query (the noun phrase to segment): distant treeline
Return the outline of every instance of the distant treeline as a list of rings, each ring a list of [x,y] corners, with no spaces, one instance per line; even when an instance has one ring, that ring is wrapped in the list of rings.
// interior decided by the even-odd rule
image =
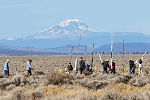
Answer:
[[[135,51],[137,52],[132,51],[134,52],[115,52],[112,54],[144,54],[145,52],[146,51],[141,52]],[[95,54],[99,54],[97,53],[104,54],[110,54],[110,52],[97,52],[99,53],[95,52]],[[149,52],[146,53],[149,54]],[[92,52],[91,54],[93,54]]]
[[[20,51],[6,50],[0,50],[0,56],[23,56],[36,55],[34,56],[38,55],[36,56],[41,55],[85,55],[85,53],[81,52],[77,53],[75,52],[71,54],[72,53],[66,53],[62,52],[58,53],[54,52],[41,52],[27,51]],[[137,51],[135,52],[113,52],[113,54],[144,54],[144,50],[143,52],[139,52]],[[110,54],[110,52],[90,52],[92,53],[87,52],[86,55],[94,55],[92,54],[96,55],[99,54],[99,53],[104,55],[105,54]],[[146,53],[149,54],[149,52]]]

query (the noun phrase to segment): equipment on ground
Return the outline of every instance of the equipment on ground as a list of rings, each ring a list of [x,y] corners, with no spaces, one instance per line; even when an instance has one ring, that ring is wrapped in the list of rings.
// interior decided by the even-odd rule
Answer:
[[[68,73],[68,68],[65,68],[65,73]]]
[[[60,69],[60,74],[62,74],[62,69]]]
[[[17,66],[16,68],[16,75],[18,75]]]
[[[95,65],[95,73],[97,68]]]

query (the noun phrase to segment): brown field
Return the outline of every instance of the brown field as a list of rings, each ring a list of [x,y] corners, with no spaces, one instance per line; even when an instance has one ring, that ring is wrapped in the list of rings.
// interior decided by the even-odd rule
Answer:
[[[143,54],[127,54],[123,55],[113,55],[113,59],[116,64],[116,71],[121,74],[113,76],[110,72],[107,76],[106,74],[102,75],[102,66],[98,55],[93,55],[94,59],[93,65],[93,74],[84,76],[85,74],[80,75],[76,75],[74,70],[71,75],[65,74],[65,69],[70,61],[74,67],[75,63],[75,59],[78,58],[78,62],[82,56],[86,64],[91,64],[92,55],[85,55],[87,56],[82,55],[76,56],[77,55],[69,56],[71,55],[47,56],[26,56],[18,57],[20,56],[4,57],[0,57],[0,100],[57,100],[113,100],[111,99],[120,100],[146,100],[150,99],[150,73],[149,75],[150,69],[150,55],[146,54],[144,58],[143,66],[143,74],[140,76],[138,76],[138,64],[134,75],[129,75],[129,59],[133,58],[134,61],[139,59]],[[27,61],[30,57],[33,61],[32,62],[32,66],[35,70],[32,70],[32,76],[26,76],[27,70],[26,72]],[[9,66],[10,70],[10,76],[8,77],[4,76],[4,70],[3,72],[4,63],[6,59],[10,60]],[[109,65],[110,63],[110,55],[102,55],[103,60],[109,59]],[[122,64],[124,64],[124,75],[122,75]],[[16,66],[18,70],[18,75],[16,75]],[[63,72],[60,75],[60,69]],[[96,71],[94,70],[96,65]]]

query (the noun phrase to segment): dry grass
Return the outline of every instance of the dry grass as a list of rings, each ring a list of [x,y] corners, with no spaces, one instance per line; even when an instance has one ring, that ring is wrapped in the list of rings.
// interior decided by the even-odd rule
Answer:
[[[16,98],[19,100],[24,100],[25,98],[29,100],[31,99],[32,100],[44,99],[47,98],[47,99],[52,98],[49,100],[56,100],[54,99],[61,100],[65,99],[67,100],[71,99],[80,100],[92,100],[90,99],[98,100],[103,99],[101,100],[110,99],[114,99],[118,100],[123,99],[134,99],[135,97],[135,100],[141,98],[145,99],[148,98],[149,98],[150,90],[150,85],[148,85],[141,87],[136,87],[129,84],[120,83],[115,85],[101,89],[95,90],[94,89],[88,90],[88,88],[82,87],[74,87],[70,89],[66,89],[60,88],[60,87],[56,85],[52,85],[46,86],[40,89],[40,91],[35,89],[35,88],[28,85],[23,87],[19,87],[16,92],[15,91],[12,95],[13,100],[17,99]],[[4,92],[0,90],[1,95]]]
[[[61,74],[57,72],[54,72],[46,75],[46,79],[48,80],[46,84],[47,85],[51,84],[54,85],[63,84],[67,82],[67,84],[68,84],[72,83],[69,81],[73,79],[73,76],[63,73]],[[66,81],[65,82],[65,80],[66,80]]]
[[[69,56],[38,56],[12,57],[8,57],[10,60],[10,77],[6,78],[2,77],[4,73],[3,68],[6,57],[0,57],[0,66],[1,64],[0,71],[1,71],[0,75],[0,85],[1,89],[3,86],[7,87],[3,90],[0,90],[0,96],[1,94],[0,100],[4,100],[4,98],[9,97],[7,100],[36,100],[40,99],[51,100],[111,100],[116,99],[114,100],[119,100],[126,99],[124,100],[150,99],[150,84],[149,86],[150,77],[149,73],[150,69],[148,69],[150,65],[150,60],[149,62],[150,55],[146,55],[144,59],[143,66],[143,75],[140,77],[138,77],[138,69],[135,70],[135,74],[130,77],[125,78],[125,77],[115,75],[114,77],[110,73],[107,75],[102,75],[102,66],[100,61],[98,55],[93,55],[94,59],[93,65],[97,67],[96,71],[92,74],[85,76],[84,74],[80,75],[75,75],[74,69],[70,76],[64,73],[66,68],[70,61],[74,67],[76,57],[79,61],[79,57],[75,55],[74,57],[73,55],[71,60]],[[142,55],[125,55],[123,60],[123,55],[114,55],[113,58],[116,64],[116,71],[121,74],[122,62],[126,66],[124,67],[125,71],[124,76],[129,76],[129,59],[134,57],[134,60],[139,59]],[[32,66],[35,70],[32,70],[32,76],[27,76],[26,65],[28,58],[33,59]],[[91,55],[87,55],[85,63],[87,64],[91,64]],[[105,60],[110,58],[110,55],[102,55],[102,58]],[[15,75],[15,70],[16,66],[18,69],[18,76]],[[59,73],[60,69],[62,69],[62,74]],[[125,83],[119,83],[123,81]],[[136,87],[141,86],[143,87]],[[55,71],[56,68],[56,73]]]
[[[65,97],[70,98],[74,98],[75,100],[77,99],[82,100],[86,99],[84,100],[89,100],[91,98],[99,100],[100,99],[116,99],[118,100],[122,98],[126,99],[133,98],[135,97],[133,96],[137,94],[137,93],[141,94],[145,92],[147,93],[147,96],[149,94],[150,90],[150,85],[142,87],[135,87],[129,84],[120,83],[113,86],[109,87],[108,87],[104,89],[92,90],[88,90],[87,88],[81,87],[75,87],[71,89],[63,89],[58,86],[50,86],[42,88],[42,97],[44,98],[46,97],[53,98],[57,96],[61,98],[60,99]],[[140,98],[140,94],[139,97],[136,98]]]
[[[0,90],[0,94],[2,97],[3,92],[4,91]]]
[[[112,94],[117,94],[117,97],[126,98],[126,99],[133,98],[131,97],[137,94],[142,94],[136,97],[139,98],[140,98],[141,95],[145,95],[145,99],[146,97],[147,96],[150,92],[150,85],[149,85],[142,87],[137,87],[133,86],[130,84],[118,83],[120,84],[113,85],[115,86],[107,87],[108,88],[98,90],[93,92],[92,95],[93,95],[98,98],[100,98],[104,95],[109,94],[114,95]],[[146,92],[148,94],[146,95],[142,93]],[[107,97],[106,99],[108,99]]]
[[[76,96],[76,94],[74,90],[63,89],[57,86],[50,86],[42,88],[42,95],[43,97],[48,96],[68,96],[71,97],[69,96],[74,97]]]
[[[35,90],[35,88],[28,85],[24,87],[20,87],[19,91],[20,90],[22,92],[26,92]]]

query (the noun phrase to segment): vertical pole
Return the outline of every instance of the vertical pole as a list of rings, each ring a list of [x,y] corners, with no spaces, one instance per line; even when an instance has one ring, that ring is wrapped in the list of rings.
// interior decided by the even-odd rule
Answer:
[[[73,46],[72,45],[71,56],[73,51]]]
[[[86,44],[85,46],[85,61],[86,59]]]
[[[16,75],[18,75],[17,66],[16,68]]]
[[[80,35],[79,43],[79,47],[78,56],[80,52],[80,46],[81,34]]]
[[[123,55],[125,53],[124,50],[124,39],[123,42]]]
[[[81,34],[80,33],[79,44],[78,53],[78,57],[76,58],[75,65],[75,69],[77,73],[78,71],[78,62],[77,58],[79,58],[80,45]]]
[[[92,57],[91,64],[91,69],[93,66],[93,55]]]
[[[112,70],[112,66],[113,56],[113,33],[111,33],[111,68]]]
[[[94,53],[94,42],[93,44],[93,55]]]
[[[93,66],[93,61],[94,49],[94,42],[93,45],[93,49],[92,58],[91,65],[91,69]]]
[[[123,41],[123,61],[124,63],[124,39]],[[124,65],[122,62],[122,73],[124,76]]]
[[[113,45],[111,43],[111,68],[112,70],[112,65],[113,55],[112,57],[113,53]]]
[[[72,61],[72,57],[73,47],[72,45],[71,54],[71,60],[70,63]]]

